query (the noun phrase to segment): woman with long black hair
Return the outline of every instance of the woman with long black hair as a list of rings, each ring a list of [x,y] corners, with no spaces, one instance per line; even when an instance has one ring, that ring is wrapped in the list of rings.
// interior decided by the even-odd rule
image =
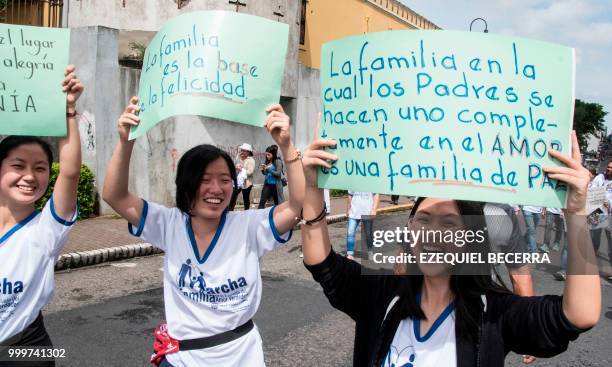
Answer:
[[[261,165],[260,169],[265,178],[262,188],[258,209],[264,209],[268,200],[272,199],[275,206],[281,201],[279,195],[278,188],[282,176],[281,163],[278,157],[278,149],[276,145],[267,146],[265,153],[265,163]]]
[[[353,366],[460,366],[503,366],[505,357],[509,351],[539,357],[550,357],[565,351],[569,343],[598,322],[601,310],[601,291],[595,256],[588,239],[588,231],[584,214],[589,173],[582,165],[577,140],[574,133],[571,158],[551,149],[550,155],[563,163],[567,167],[544,167],[549,178],[565,182],[570,187],[565,214],[568,225],[569,268],[563,296],[523,297],[512,294],[500,283],[491,278],[491,264],[482,264],[480,271],[469,275],[457,275],[448,264],[418,264],[418,275],[401,275],[408,269],[399,267],[400,276],[361,276],[361,264],[338,255],[332,250],[325,220],[322,190],[317,187],[316,171],[319,166],[331,168],[330,162],[339,158],[321,149],[337,144],[332,140],[316,139],[304,154],[303,163],[306,185],[303,215],[308,224],[302,227],[304,262],[316,281],[320,283],[332,306],[344,312],[356,321]],[[435,229],[444,228],[455,231],[479,230],[485,227],[482,203],[421,197],[416,203],[408,222],[410,229]],[[446,244],[434,241],[421,241],[410,250],[413,254],[447,252]],[[451,250],[460,253],[469,249],[450,243]],[[483,237],[483,248],[488,247],[488,236],[485,230]]]

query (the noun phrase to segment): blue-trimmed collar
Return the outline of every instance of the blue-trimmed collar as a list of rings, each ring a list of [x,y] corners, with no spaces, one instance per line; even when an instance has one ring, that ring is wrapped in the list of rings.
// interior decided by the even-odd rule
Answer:
[[[188,234],[189,240],[191,244],[195,257],[199,264],[203,264],[208,258],[212,252],[222,232],[226,219],[227,214],[227,210],[224,210],[214,236],[206,251],[202,257],[200,257],[198,248],[192,226],[191,216],[187,215],[186,222],[186,226]]]
[[[24,226],[40,213],[38,210],[34,210],[33,212],[16,224],[0,238],[0,246],[5,241],[13,234]]]
[[[420,326],[420,319],[413,319],[413,328],[415,339],[419,342],[424,342],[428,340],[452,312],[455,306],[452,301],[443,311],[433,323],[428,331],[425,335],[421,337]],[[421,300],[421,292],[419,291],[416,295],[416,301],[420,308]]]

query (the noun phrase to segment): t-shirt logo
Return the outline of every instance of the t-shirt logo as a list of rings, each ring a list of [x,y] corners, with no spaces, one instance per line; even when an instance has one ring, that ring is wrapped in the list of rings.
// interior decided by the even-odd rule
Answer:
[[[392,345],[389,350],[383,362],[383,367],[415,367],[416,355],[413,346],[409,346],[402,349],[403,350],[398,350],[398,348]]]
[[[22,281],[12,281],[7,278],[3,278],[0,284],[0,323],[2,323],[10,318],[14,314],[16,309],[20,302],[20,299],[23,294],[24,290],[24,286]]]
[[[191,264],[191,259],[187,259],[186,262],[182,265],[178,275],[177,281],[179,290],[183,290],[186,287],[193,291],[204,290],[206,289],[206,282],[203,273],[195,268]]]
[[[231,309],[235,310],[242,307],[248,296],[248,285],[245,277],[239,277],[235,279],[228,278],[226,281],[219,285],[214,285],[207,282],[203,273],[192,263],[191,259],[187,259],[181,266],[177,275],[177,285],[179,290],[183,295],[196,302],[206,304],[212,308],[227,309]]]

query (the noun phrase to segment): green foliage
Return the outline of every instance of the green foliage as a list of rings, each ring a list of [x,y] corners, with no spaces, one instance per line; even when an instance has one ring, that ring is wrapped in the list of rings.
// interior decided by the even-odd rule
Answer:
[[[95,178],[93,173],[86,165],[82,164],[81,166],[79,183],[77,191],[77,195],[79,208],[79,212],[78,219],[85,219],[90,217],[94,212],[95,201],[94,192],[94,186]],[[51,169],[49,184],[46,192],[43,196],[37,203],[37,209],[42,209],[51,196],[52,190],[55,185],[59,171],[59,163],[53,163]]]
[[[604,118],[607,114],[607,112],[603,110],[603,106],[598,103],[594,103],[584,102],[576,98],[575,105],[573,127],[576,133],[580,147],[582,152],[585,152],[588,144],[588,136],[591,135],[599,136],[599,132],[604,129]]]
[[[129,45],[130,49],[135,52],[134,53],[134,59],[138,61],[142,64],[144,57],[146,49],[146,47],[144,44],[136,42],[130,42]]]
[[[340,197],[345,196],[349,193],[348,192],[347,190],[331,189],[330,190],[330,197]]]

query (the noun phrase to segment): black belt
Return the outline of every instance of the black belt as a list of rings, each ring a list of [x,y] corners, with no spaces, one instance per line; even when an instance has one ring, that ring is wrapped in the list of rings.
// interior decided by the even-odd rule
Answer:
[[[231,330],[218,334],[207,337],[194,339],[184,340],[179,340],[179,351],[194,350],[208,348],[227,343],[243,336],[252,330],[254,326],[253,320],[250,320],[245,323],[232,330]]]

